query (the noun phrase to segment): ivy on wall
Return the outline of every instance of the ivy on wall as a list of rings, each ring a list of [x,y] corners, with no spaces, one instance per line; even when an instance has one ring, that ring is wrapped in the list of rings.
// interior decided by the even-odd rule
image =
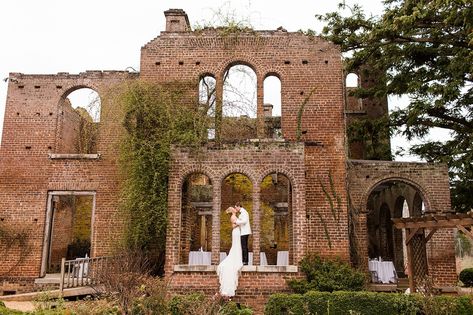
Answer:
[[[165,237],[167,217],[167,206],[168,178],[172,145],[184,145],[190,148],[198,148],[206,138],[208,118],[199,108],[197,104],[192,104],[192,98],[187,91],[196,89],[197,85],[192,83],[175,82],[165,85],[158,85],[137,81],[126,85],[119,96],[118,101],[123,114],[122,124],[126,131],[121,143],[120,157],[119,161],[123,177],[123,185],[121,191],[121,207],[126,218],[127,226],[125,242],[128,248],[144,250],[163,256],[165,244]]]

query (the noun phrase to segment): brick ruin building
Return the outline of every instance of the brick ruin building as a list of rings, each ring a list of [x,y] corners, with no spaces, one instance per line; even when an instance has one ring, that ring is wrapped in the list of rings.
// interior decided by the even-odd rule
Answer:
[[[270,293],[288,291],[287,279],[301,276],[297,266],[302,257],[311,251],[325,257],[339,257],[367,270],[369,258],[381,257],[394,262],[399,277],[405,276],[404,233],[393,228],[391,218],[397,218],[447,212],[451,210],[447,166],[435,164],[364,160],[363,145],[346,145],[346,123],[360,117],[376,118],[387,115],[387,100],[347,97],[340,48],[320,38],[284,30],[264,31],[243,30],[232,34],[223,34],[221,29],[209,28],[192,31],[185,11],[173,9],[165,12],[166,30],[141,48],[140,72],[114,71],[89,71],[78,74],[33,75],[10,73],[3,136],[0,151],[0,224],[30,235],[26,243],[18,237],[18,243],[29,247],[13,246],[0,256],[0,295],[32,290],[47,274],[57,272],[61,257],[72,259],[86,254],[93,257],[110,255],[122,232],[117,217],[119,186],[117,159],[120,122],[114,119],[112,98],[102,98],[100,119],[91,120],[72,108],[67,96],[75,90],[88,87],[103,96],[115,85],[126,81],[143,80],[156,83],[212,78],[216,87],[217,105],[223,96],[223,81],[228,70],[235,65],[245,65],[254,72],[256,97],[252,132],[246,140],[203,148],[205,154],[197,158],[185,148],[174,148],[169,183],[169,218],[166,249],[165,274],[172,278],[171,289],[176,292],[201,291],[213,293],[219,288],[215,271],[222,251],[226,250],[224,209],[243,196],[243,192],[235,193],[228,182],[242,180],[248,183],[243,205],[251,209],[253,266],[244,267],[237,292],[238,298],[253,305],[262,305]],[[439,287],[448,287],[456,284],[453,230],[438,231],[428,242],[424,241],[428,231],[422,230],[416,235],[418,272],[429,273]],[[276,118],[271,112],[271,106],[265,105],[265,80],[270,77],[280,81],[281,114]],[[86,128],[97,131],[95,145],[85,150],[78,144]],[[189,266],[189,253],[201,250],[209,253],[209,263]],[[364,86],[372,81],[360,72],[358,82]],[[267,133],[268,122],[274,122],[272,131]]]

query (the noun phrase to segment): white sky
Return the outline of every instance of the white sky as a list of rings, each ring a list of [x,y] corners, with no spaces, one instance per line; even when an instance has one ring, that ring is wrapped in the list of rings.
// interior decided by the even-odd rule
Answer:
[[[191,25],[214,18],[216,10],[220,9],[225,12],[235,12],[238,16],[251,21],[252,26],[256,29],[272,30],[282,26],[289,31],[313,29],[320,32],[321,26],[313,15],[336,10],[338,1],[311,1],[295,0],[289,1],[247,0],[220,1],[216,0],[187,1],[181,0],[136,0],[132,1],[126,0],[105,1],[95,0],[69,1],[59,0],[13,0],[0,2],[0,136],[2,128],[7,85],[3,80],[11,72],[20,72],[28,74],[53,74],[59,72],[79,73],[88,70],[124,70],[129,66],[139,71],[140,47],[157,36],[165,27],[164,11],[171,8],[184,9],[188,15]],[[375,15],[381,13],[383,8],[381,0],[360,0],[363,6]],[[347,5],[358,1],[346,0]]]

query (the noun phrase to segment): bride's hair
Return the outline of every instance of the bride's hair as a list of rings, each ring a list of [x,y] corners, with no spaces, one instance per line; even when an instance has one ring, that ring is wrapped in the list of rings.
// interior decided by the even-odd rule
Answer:
[[[232,207],[228,207],[230,208],[227,208],[225,212],[228,214],[230,214],[234,212],[231,210],[235,209]]]

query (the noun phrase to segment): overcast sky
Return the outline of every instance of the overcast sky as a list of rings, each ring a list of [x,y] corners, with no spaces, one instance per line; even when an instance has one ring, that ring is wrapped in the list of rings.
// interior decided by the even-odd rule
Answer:
[[[27,74],[53,74],[59,72],[79,73],[88,70],[124,70],[129,67],[139,70],[140,48],[149,41],[157,36],[165,27],[164,11],[171,8],[184,9],[188,15],[191,25],[207,20],[215,19],[215,11],[234,12],[243,19],[249,19],[254,29],[273,30],[281,26],[290,31],[313,29],[317,31],[321,31],[321,24],[316,21],[315,15],[337,10],[337,1],[296,0],[288,1],[248,0],[219,1],[215,0],[172,0],[119,0],[111,1],[89,0],[75,1],[53,0],[12,0],[0,2],[0,87],[0,131],[2,128],[7,85],[3,79],[8,77],[10,72],[21,72]],[[373,14],[380,14],[383,8],[381,0],[363,0],[361,5]],[[347,5],[358,1],[346,0]]]

